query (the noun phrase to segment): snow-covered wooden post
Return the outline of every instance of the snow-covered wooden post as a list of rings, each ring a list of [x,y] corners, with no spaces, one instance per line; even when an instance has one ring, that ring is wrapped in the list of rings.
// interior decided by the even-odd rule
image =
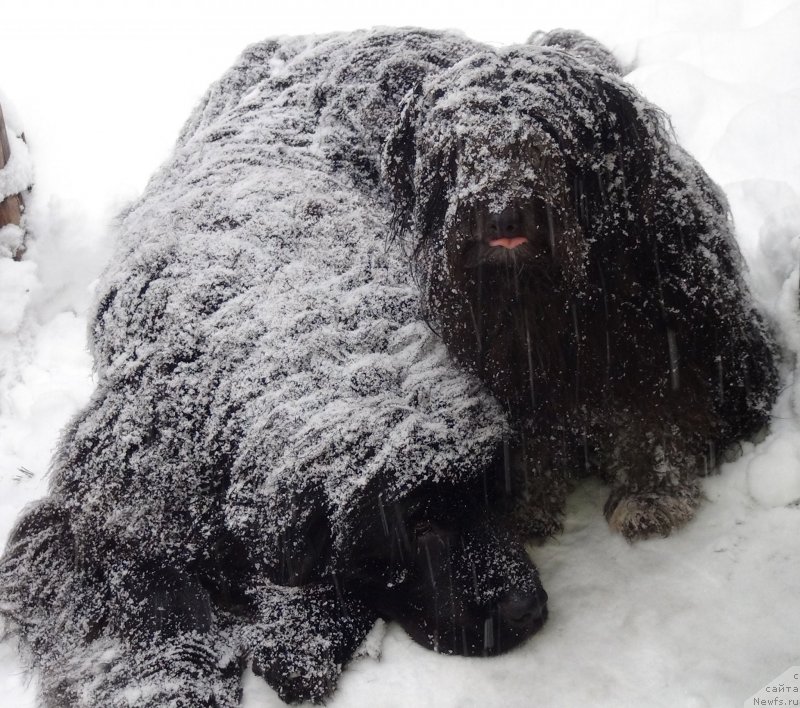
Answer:
[[[5,194],[0,190],[0,229],[10,224],[20,227],[23,208],[24,210],[21,194]],[[0,172],[5,167],[9,160],[11,155],[11,151],[3,114],[2,107],[0,105]],[[15,259],[21,257],[25,245],[20,245],[13,254]],[[0,188],[2,185],[2,180],[0,180]]]

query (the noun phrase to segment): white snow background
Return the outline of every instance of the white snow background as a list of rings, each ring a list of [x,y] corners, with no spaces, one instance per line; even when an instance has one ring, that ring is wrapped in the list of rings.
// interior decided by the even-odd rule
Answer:
[[[408,0],[381,7],[377,3],[300,0],[289,5],[244,0],[140,0],[124,3],[113,0],[4,0],[0,5],[0,98],[11,132],[25,131],[35,173],[35,188],[28,200],[29,249],[20,263],[0,256],[0,540],[5,539],[23,505],[46,492],[48,463],[62,425],[87,399],[93,385],[85,331],[92,284],[109,253],[108,217],[138,192],[167,153],[194,103],[248,43],[275,34],[319,32],[383,24],[457,28],[474,38],[495,44],[521,42],[535,29],[575,26],[607,43],[633,70],[628,79],[671,115],[678,137],[728,194],[756,296],[778,328],[785,354],[784,385],[766,440],[744,444],[742,456],[705,481],[706,502],[691,525],[669,537],[630,545],[608,531],[601,514],[604,491],[598,483],[585,483],[570,498],[565,534],[532,551],[551,599],[549,624],[517,652],[490,660],[444,657],[419,647],[394,626],[373,633],[368,655],[351,663],[329,704],[330,708],[657,706],[698,708],[741,705],[765,684],[800,662],[800,378],[794,368],[800,345],[798,286],[800,243],[800,0],[537,0],[460,4],[430,0]],[[33,708],[36,693],[10,645],[0,645],[0,708]],[[244,707],[279,707],[282,702],[260,679],[246,677]]]

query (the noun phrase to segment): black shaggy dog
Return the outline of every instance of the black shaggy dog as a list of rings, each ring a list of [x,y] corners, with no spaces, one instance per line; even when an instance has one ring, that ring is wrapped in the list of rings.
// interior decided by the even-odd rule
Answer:
[[[0,612],[40,668],[43,705],[96,708],[234,707],[245,661],[288,701],[323,698],[378,616],[398,620],[415,640],[440,652],[491,655],[510,649],[537,630],[547,617],[546,596],[522,545],[508,532],[553,533],[569,480],[586,467],[599,467],[614,483],[607,515],[628,537],[666,531],[688,518],[698,499],[697,474],[714,465],[714,451],[764,423],[776,383],[769,343],[744,289],[722,195],[670,138],[660,114],[621,81],[616,63],[602,47],[575,32],[536,36],[525,46],[494,50],[456,35],[409,29],[272,40],[253,46],[209,92],[182,132],[174,154],[120,220],[117,253],[104,277],[90,328],[98,385],[90,404],[66,429],[53,464],[50,495],[23,514],[0,564]]]
[[[741,257],[733,236],[725,197],[699,165],[673,141],[664,116],[621,80],[615,60],[602,46],[582,35],[564,31],[532,37],[531,46],[481,52],[432,77],[406,98],[400,119],[387,140],[385,162],[395,204],[395,229],[408,238],[425,294],[427,311],[454,357],[485,382],[510,414],[520,435],[507,460],[518,528],[528,536],[547,536],[559,531],[568,484],[580,471],[597,470],[612,486],[604,511],[611,526],[630,540],[668,532],[690,520],[700,499],[699,479],[733,443],[765,426],[777,387],[772,343],[743,283]]]
[[[421,317],[419,293],[398,243],[390,243],[391,208],[379,176],[381,148],[410,87],[484,47],[456,35],[408,30],[283,39],[254,45],[209,92],[186,126],[172,157],[119,221],[117,252],[103,278],[90,326],[98,388],[86,409],[67,427],[53,463],[50,495],[23,514],[0,564],[0,612],[40,670],[42,703],[50,708],[235,706],[245,661],[288,701],[323,698],[378,616],[398,620],[416,641],[447,654],[490,655],[510,649],[538,629],[546,618],[546,597],[528,555],[492,512],[493,500],[505,493],[494,477],[510,429],[500,406],[478,381],[451,362],[445,347]]]

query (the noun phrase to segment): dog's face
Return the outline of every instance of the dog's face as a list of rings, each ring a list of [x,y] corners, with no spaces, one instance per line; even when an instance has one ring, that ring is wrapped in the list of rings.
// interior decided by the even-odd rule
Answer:
[[[455,493],[438,497],[434,494],[417,495],[391,505],[375,504],[379,515],[363,531],[354,550],[353,571],[343,578],[344,584],[380,616],[398,622],[417,643],[442,653],[475,656],[495,655],[510,650],[541,628],[547,616],[547,596],[542,587],[536,570],[521,544],[498,528],[496,520],[474,508],[473,502]]]
[[[521,47],[473,56],[426,82],[407,96],[400,115],[384,146],[384,177],[394,205],[394,230],[410,249],[427,316],[456,360],[484,381],[513,414],[526,415],[545,401],[562,401],[566,410],[574,398],[576,356],[585,370],[604,374],[606,333],[595,316],[577,326],[576,318],[587,312],[603,313],[604,286],[615,287],[627,298],[624,272],[637,271],[636,263],[649,255],[645,235],[651,233],[652,207],[659,196],[652,185],[660,125],[658,117],[618,76],[554,48]],[[582,385],[601,378],[585,374]]]
[[[654,198],[643,193],[650,180],[659,119],[619,77],[551,47],[521,47],[475,55],[433,78],[406,96],[399,116],[384,145],[383,174],[394,204],[394,230],[411,244],[420,281],[430,292],[437,278],[457,280],[460,268],[516,262],[543,263],[546,256],[572,289],[582,286],[592,245],[605,234],[640,228],[631,224],[641,216],[631,205]],[[458,252],[474,245],[466,258]]]
[[[564,227],[560,213],[546,202],[535,197],[523,204],[512,204],[499,211],[487,209],[474,209],[467,222],[467,227],[455,240],[455,249],[459,251],[458,268],[464,270],[487,268],[501,268],[509,266],[544,269],[551,266],[558,244],[563,242]]]

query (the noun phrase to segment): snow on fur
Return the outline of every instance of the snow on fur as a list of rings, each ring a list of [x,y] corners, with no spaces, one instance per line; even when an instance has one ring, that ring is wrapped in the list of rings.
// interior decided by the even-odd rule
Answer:
[[[501,410],[476,382],[449,363],[444,347],[419,317],[419,297],[398,247],[386,239],[390,213],[376,182],[381,143],[402,96],[423,75],[457,60],[478,46],[457,36],[408,30],[268,41],[249,48],[234,68],[213,86],[184,129],[174,155],[151,181],[142,198],[119,219],[118,251],[102,282],[90,334],[99,385],[89,405],[66,429],[55,459],[50,495],[23,515],[0,567],[0,609],[41,668],[46,706],[196,705],[214,695],[219,706],[235,705],[241,656],[251,655],[302,684],[293,695],[316,697],[327,691],[373,619],[358,606],[343,612],[333,586],[365,503],[397,500],[428,483],[468,481],[484,470],[507,431]],[[304,588],[279,588],[262,579],[245,590],[258,609],[254,618],[216,611],[202,634],[188,627],[163,643],[146,635],[136,619],[151,614],[149,599],[131,590],[141,586],[169,587],[178,578],[215,576],[219,554],[245,553],[249,567],[278,574],[285,554],[302,551],[308,525],[321,514],[330,526],[332,551],[321,580]]]

